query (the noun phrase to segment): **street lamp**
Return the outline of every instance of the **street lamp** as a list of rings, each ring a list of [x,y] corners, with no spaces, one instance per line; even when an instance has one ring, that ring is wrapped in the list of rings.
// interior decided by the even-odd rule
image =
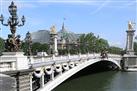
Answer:
[[[17,8],[17,6],[15,6],[13,1],[12,0],[11,4],[8,9],[11,15],[12,15],[16,16]]]
[[[7,26],[11,27],[10,28],[11,33],[14,35],[15,35],[16,31],[16,26],[18,26],[19,27],[24,25],[25,23],[25,18],[26,17],[22,16],[21,21],[23,23],[19,24],[19,20],[17,14],[17,6],[13,4],[15,3],[13,2],[11,2],[11,4],[8,9],[11,16],[9,18],[6,25],[5,23],[4,25],[4,18],[2,14],[1,13],[0,20],[2,24],[2,25]]]
[[[17,6],[15,5],[13,1],[12,1],[10,6],[8,8],[10,15],[9,20],[8,18],[7,23],[4,23],[4,18],[2,14],[1,13],[0,20],[2,25],[5,26],[9,26],[10,28],[11,34],[8,35],[12,36],[10,38],[11,39],[13,40],[8,43],[6,43],[6,46],[9,46],[11,47],[8,49],[9,52],[14,51],[14,52],[19,51],[18,45],[16,39],[17,38],[15,34],[16,32],[16,28],[17,26],[20,27],[24,25],[25,23],[25,18],[23,15],[21,19],[21,23],[19,25],[19,19],[17,13]],[[13,45],[15,46],[11,46],[9,45]],[[6,40],[9,40],[9,37],[8,39]]]
[[[77,39],[77,43],[78,49],[78,53],[80,53],[80,39]]]
[[[0,20],[3,24],[4,18],[2,14],[1,13]]]
[[[25,41],[27,44],[27,54],[29,57],[32,53],[31,51],[32,45],[32,40],[30,32],[27,32],[26,36]]]

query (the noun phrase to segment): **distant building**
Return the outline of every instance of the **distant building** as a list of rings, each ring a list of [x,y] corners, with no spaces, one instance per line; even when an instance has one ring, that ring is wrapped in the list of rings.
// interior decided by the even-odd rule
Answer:
[[[31,33],[32,39],[33,44],[34,42],[38,42],[43,44],[44,43],[49,43],[50,41],[50,31],[48,30],[40,30],[36,32],[33,32]]]
[[[78,34],[76,34],[67,30],[64,25],[64,22],[61,29],[58,33],[57,31],[57,37],[58,35],[57,39],[58,43],[58,49],[66,49],[70,44],[70,46],[78,44],[77,43],[77,39],[78,39],[80,35]],[[31,33],[32,37],[32,42],[34,43],[35,42],[39,42],[43,44],[44,43],[50,44],[50,31],[48,30],[40,30],[36,32],[33,32]]]

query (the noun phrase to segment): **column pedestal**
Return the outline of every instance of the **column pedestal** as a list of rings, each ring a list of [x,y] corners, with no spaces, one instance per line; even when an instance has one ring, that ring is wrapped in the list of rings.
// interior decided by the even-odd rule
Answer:
[[[11,64],[11,70],[19,70],[28,69],[29,68],[28,63],[29,65],[29,60],[28,62],[27,56],[24,56],[24,52],[5,52],[1,53],[3,54],[1,57],[1,62],[7,63],[6,62]]]

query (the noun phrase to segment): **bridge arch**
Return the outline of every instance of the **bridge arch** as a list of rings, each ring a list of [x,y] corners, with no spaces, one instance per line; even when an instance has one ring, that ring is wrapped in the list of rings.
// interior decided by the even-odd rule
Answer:
[[[106,59],[101,59],[101,61],[106,61],[110,62],[114,64],[120,69],[121,69],[120,62],[120,61],[110,58]]]
[[[65,72],[61,75],[57,76],[54,80],[47,83],[47,85],[46,83],[44,87],[39,89],[39,91],[51,91],[52,90],[63,82],[69,78],[83,69],[85,69],[87,67],[92,65],[96,63],[103,62],[110,62],[114,64],[120,69],[121,68],[119,62],[117,62],[117,61],[110,58],[106,59],[91,59],[80,64],[69,70]]]

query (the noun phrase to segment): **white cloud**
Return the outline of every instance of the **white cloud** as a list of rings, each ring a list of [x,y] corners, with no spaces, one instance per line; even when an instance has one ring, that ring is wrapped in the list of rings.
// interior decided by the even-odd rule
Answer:
[[[56,4],[60,3],[67,4],[71,4],[76,5],[74,4],[78,5],[76,4],[83,5],[94,5],[103,7],[106,6],[110,6],[105,4],[109,2],[111,7],[115,6],[115,7],[123,5],[121,6],[132,6],[133,4],[137,4],[137,1],[135,0],[15,0],[13,1],[15,2],[19,5],[21,6],[19,7],[36,7],[38,3],[42,3],[51,4],[58,3]],[[1,0],[0,0],[2,4],[3,3],[9,3],[14,0]]]
[[[110,0],[107,0],[99,6],[96,10],[91,13],[91,15],[92,15],[98,12],[110,2]]]
[[[23,7],[28,8],[32,8],[37,7],[37,5],[33,3],[29,2],[25,2],[25,0],[14,0],[15,5],[19,8],[25,8]],[[3,8],[7,8],[7,5],[8,7],[13,0],[0,0],[1,11]]]
[[[15,3],[16,2],[38,2],[45,3],[43,2],[48,3],[87,3],[100,2],[104,2],[106,0],[100,0],[102,1],[98,0],[14,0]],[[3,2],[9,2],[14,1],[12,0],[0,0]]]
[[[99,2],[99,0],[97,4],[97,0],[37,0],[37,2],[47,4],[63,4],[76,5],[97,5]],[[103,2],[105,1],[100,1]]]
[[[97,1],[95,0],[38,0],[38,2],[42,2],[51,3],[92,3]]]
[[[98,6],[94,11],[91,12],[91,16],[92,15],[97,13],[105,7],[110,8],[120,8],[118,9],[123,8],[129,8],[136,7],[137,5],[137,1],[135,0],[130,1],[132,0],[128,1],[130,0],[120,0],[122,1],[118,0],[120,1],[114,0],[104,0],[104,2],[100,3],[97,1],[98,3],[98,5],[96,3],[96,6]],[[101,5],[99,5],[99,4],[100,4]]]
[[[48,3],[61,3],[74,4],[85,4],[89,5],[92,4],[96,5],[100,5],[100,3],[103,3],[107,1],[108,3],[108,1],[113,4],[117,4],[120,3],[118,4],[131,5],[137,3],[137,0],[38,0],[35,2]],[[30,0],[32,1],[34,0]]]

